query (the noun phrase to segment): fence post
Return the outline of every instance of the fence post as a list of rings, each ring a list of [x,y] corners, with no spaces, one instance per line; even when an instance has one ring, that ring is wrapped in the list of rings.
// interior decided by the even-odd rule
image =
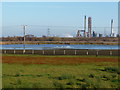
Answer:
[[[32,54],[34,54],[34,50],[32,50]]]
[[[25,48],[23,51],[23,54],[25,54]]]
[[[75,51],[75,56],[76,54],[76,49]]]
[[[99,53],[97,49],[97,51],[96,55],[97,57]]]
[[[55,50],[53,50],[53,54],[55,55]]]
[[[88,49],[86,53],[88,55],[89,54],[88,51]]]
[[[64,51],[64,56],[65,54],[65,49]]]
[[[110,51],[110,55],[112,55],[112,51]]]
[[[44,49],[43,51],[43,56],[44,54]]]
[[[14,55],[16,52],[14,48],[14,50]]]
[[[4,52],[6,55],[6,50]]]

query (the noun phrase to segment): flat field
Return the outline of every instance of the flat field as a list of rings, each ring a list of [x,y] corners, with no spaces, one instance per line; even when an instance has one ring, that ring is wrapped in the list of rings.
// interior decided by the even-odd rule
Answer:
[[[7,54],[3,54],[2,59],[2,71],[3,69],[2,76],[2,83],[3,88],[118,88],[119,87],[120,79],[118,78],[120,75],[120,70],[118,66],[118,57],[110,56],[97,56],[99,57],[93,56],[50,56],[30,55],[21,55]]]

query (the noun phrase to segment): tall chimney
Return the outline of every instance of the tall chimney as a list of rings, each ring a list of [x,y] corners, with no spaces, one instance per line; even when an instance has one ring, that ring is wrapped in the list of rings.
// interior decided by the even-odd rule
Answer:
[[[86,37],[86,15],[84,18],[84,37]]]
[[[113,25],[113,18],[111,21],[111,37],[115,36],[112,34],[114,34]]]
[[[88,17],[88,36],[91,37],[91,26],[92,28],[91,21],[92,21],[91,18],[92,17]]]

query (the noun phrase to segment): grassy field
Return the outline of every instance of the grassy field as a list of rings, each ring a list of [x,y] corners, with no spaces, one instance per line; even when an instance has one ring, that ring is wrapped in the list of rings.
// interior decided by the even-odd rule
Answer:
[[[100,57],[92,56],[49,56],[29,55],[14,55],[10,54],[12,55],[3,55],[2,67],[3,71],[2,81],[3,83],[3,88],[118,88],[119,82],[120,84],[120,79],[118,78],[120,75],[120,70],[118,67],[118,57],[114,57],[102,56]]]

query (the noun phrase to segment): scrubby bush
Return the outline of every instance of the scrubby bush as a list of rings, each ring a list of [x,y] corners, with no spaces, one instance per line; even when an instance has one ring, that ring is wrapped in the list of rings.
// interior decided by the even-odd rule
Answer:
[[[78,81],[85,82],[87,80],[83,78],[84,79],[75,79]]]
[[[100,78],[102,78],[102,80],[106,81],[111,79],[107,76],[105,75],[104,75]]]
[[[96,77],[92,74],[89,74],[90,79],[91,78],[92,78]]]
[[[22,76],[19,74],[21,73],[16,73],[15,76],[16,77]]]
[[[65,75],[60,75],[62,76],[56,78],[59,80],[70,79],[72,79],[76,77],[72,75],[63,74]]]
[[[56,88],[64,88],[64,85],[58,82],[54,81],[53,84]]]
[[[17,85],[21,85],[22,83],[22,82],[19,78],[16,83]]]
[[[75,85],[76,84],[75,80],[69,80],[69,82],[65,84],[70,85]]]
[[[104,70],[108,72],[115,73],[116,73],[120,74],[120,69],[116,67],[105,67],[105,69]]]

